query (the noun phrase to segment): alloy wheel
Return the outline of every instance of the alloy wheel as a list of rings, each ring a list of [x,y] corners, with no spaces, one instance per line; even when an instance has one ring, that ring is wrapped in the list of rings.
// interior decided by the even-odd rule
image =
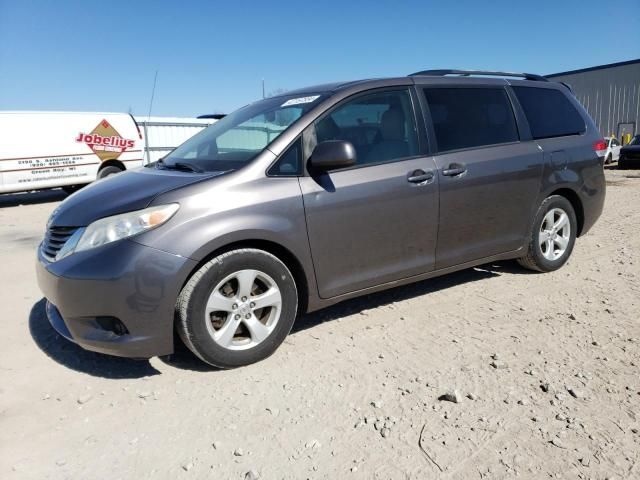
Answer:
[[[217,344],[225,348],[233,350],[242,350],[252,348],[264,341],[273,331],[280,318],[282,307],[282,298],[281,293],[275,281],[267,274],[257,270],[247,269],[235,272],[229,275],[217,284],[210,295],[205,308],[205,321],[210,335]]]
[[[539,237],[539,244],[541,252],[545,259],[552,261],[556,261],[564,255],[570,242],[571,228],[568,214],[562,208],[553,208],[544,216],[540,226]]]

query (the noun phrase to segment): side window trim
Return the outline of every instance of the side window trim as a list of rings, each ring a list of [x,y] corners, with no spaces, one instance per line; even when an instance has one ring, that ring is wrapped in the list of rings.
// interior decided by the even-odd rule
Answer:
[[[526,123],[526,118],[519,104],[514,103],[511,92],[508,86],[496,85],[489,85],[439,84],[435,85],[427,84],[417,84],[418,95],[421,103],[427,132],[429,136],[430,152],[431,155],[441,155],[495,147],[512,145],[531,140],[527,123],[520,124],[519,117],[521,116]],[[484,89],[503,90],[506,96],[514,118],[518,139],[513,141],[481,145],[455,149],[441,150],[438,144],[433,120],[425,92],[426,89],[459,89]]]
[[[435,148],[433,132],[429,132],[429,127],[425,113],[425,106],[416,85],[409,87],[414,114],[419,151],[421,156],[426,156],[431,155]]]
[[[533,141],[533,135],[532,137],[530,126],[523,108],[511,86],[507,86],[505,89],[513,109],[520,140],[521,142]]]
[[[417,94],[425,128],[427,148],[427,155],[438,155],[438,146],[431,114],[424,92],[425,85],[415,85],[416,92]]]
[[[413,85],[403,85],[401,86],[381,87],[358,92],[343,99],[318,116],[305,130],[302,134],[303,142],[302,148],[303,152],[303,176],[310,176],[308,168],[308,163],[313,150],[317,144],[317,139],[315,130],[315,125],[336,110],[348,103],[361,97],[388,92],[406,92],[409,98],[412,112],[418,150],[416,154],[387,161],[373,163],[357,164],[353,166],[331,170],[331,172],[339,172],[394,163],[424,157],[425,141],[421,136],[418,114],[420,110],[420,105],[416,103],[415,93],[412,94]]]
[[[269,166],[266,170],[266,176],[272,178],[284,178],[299,177],[304,175],[305,168],[302,168],[302,163],[304,154],[302,146],[302,134],[299,134],[283,151]],[[281,160],[289,153],[291,149],[296,147],[298,143],[298,168],[296,172],[281,174],[283,173],[273,173],[273,171]]]
[[[452,154],[453,153],[457,153],[493,148],[515,145],[522,143],[521,139],[516,141],[496,143],[494,144],[484,144],[484,145],[468,147],[456,149],[442,150],[443,151],[437,150],[433,155],[435,156]]]

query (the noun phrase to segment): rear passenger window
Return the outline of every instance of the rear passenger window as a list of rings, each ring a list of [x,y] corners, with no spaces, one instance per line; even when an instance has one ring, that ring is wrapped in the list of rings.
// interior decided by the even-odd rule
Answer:
[[[512,108],[506,92],[503,88],[425,88],[424,92],[430,111],[435,133],[438,148],[439,152],[514,142],[519,140],[518,133]]]
[[[585,121],[569,100],[561,91],[554,89],[516,86],[512,87],[525,113],[534,139],[539,139],[580,134],[586,131]]]

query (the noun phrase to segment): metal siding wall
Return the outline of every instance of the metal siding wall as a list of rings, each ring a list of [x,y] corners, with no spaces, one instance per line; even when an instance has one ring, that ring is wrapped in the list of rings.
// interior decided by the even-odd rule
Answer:
[[[571,86],[576,96],[593,119],[603,135],[608,136],[612,134],[618,136],[618,124],[635,122],[635,134],[640,133],[640,63],[633,64],[561,76],[548,76],[551,80],[565,82]]]

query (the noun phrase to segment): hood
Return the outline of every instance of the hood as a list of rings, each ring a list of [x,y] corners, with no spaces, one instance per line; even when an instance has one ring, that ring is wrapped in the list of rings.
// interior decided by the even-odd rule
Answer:
[[[80,227],[85,226],[98,219],[147,207],[156,196],[170,191],[220,175],[225,172],[209,172],[205,174],[193,173],[170,170],[160,170],[149,168],[143,168],[132,171],[123,172],[95,182],[80,190],[67,198],[55,209],[50,218],[48,226],[59,226]]]

